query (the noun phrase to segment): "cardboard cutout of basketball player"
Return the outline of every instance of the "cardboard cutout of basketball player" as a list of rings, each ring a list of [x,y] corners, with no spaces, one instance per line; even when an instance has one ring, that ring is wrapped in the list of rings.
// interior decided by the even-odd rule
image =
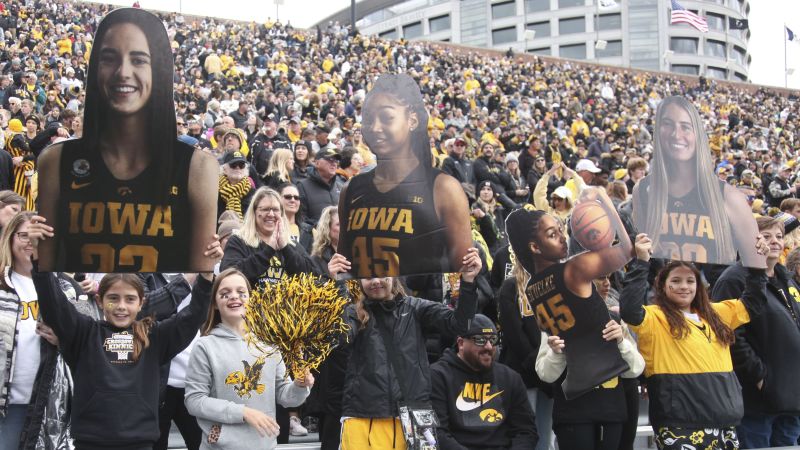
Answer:
[[[630,368],[622,358],[616,341],[602,338],[611,320],[605,302],[598,292],[593,280],[603,277],[623,267],[632,257],[633,246],[611,201],[603,189],[585,187],[572,214],[570,234],[587,250],[568,259],[568,248],[564,225],[559,218],[539,210],[521,209],[511,212],[506,221],[506,229],[515,259],[531,276],[526,288],[527,304],[523,302],[522,315],[534,315],[541,330],[564,341],[567,369],[561,388],[566,399],[576,398],[606,383],[615,386],[614,379]]]
[[[637,184],[633,193],[633,216],[635,228],[653,239],[653,257],[701,263],[733,264],[738,254],[744,266],[763,268],[763,258],[758,257],[755,246],[758,229],[745,195],[733,186],[718,179],[714,174],[712,156],[702,120],[695,107],[683,97],[673,96],[665,99],[659,104],[655,119],[655,149],[651,163],[650,173]]]
[[[427,128],[428,116],[419,87],[413,79],[406,75],[385,74],[379,77],[365,99],[362,130],[365,141],[377,158],[375,170],[355,176],[342,191],[339,202],[340,236],[338,251],[351,262],[350,276],[356,278],[391,277],[414,274],[457,272],[461,269],[461,260],[472,245],[467,198],[459,181],[433,167]]]
[[[98,26],[91,54],[87,78],[83,138],[54,143],[40,156],[40,214],[53,229],[54,237],[43,241],[39,246],[40,268],[47,271],[90,272],[206,272],[213,269],[214,260],[203,254],[214,240],[219,164],[210,156],[176,140],[176,119],[173,101],[173,58],[168,36],[162,22],[154,15],[140,9],[124,8],[109,13]]]

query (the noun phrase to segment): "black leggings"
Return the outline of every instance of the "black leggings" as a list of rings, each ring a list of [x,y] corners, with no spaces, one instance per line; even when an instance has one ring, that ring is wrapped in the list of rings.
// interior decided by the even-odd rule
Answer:
[[[341,439],[341,414],[328,414],[330,413],[318,416],[319,437],[321,444],[320,450],[339,450]]]
[[[638,426],[639,406],[639,383],[637,379],[632,379],[620,378],[624,389],[628,416],[626,421],[623,425],[619,448],[621,450],[633,450],[633,446],[635,441]]]
[[[289,444],[290,428],[290,418],[289,414],[290,410],[276,403],[276,421],[280,428],[279,434],[277,437],[277,444]]]
[[[623,427],[623,423],[588,423],[584,424],[564,424],[553,427],[558,443],[559,450],[618,450]]]
[[[160,436],[153,448],[155,450],[166,450],[168,446],[169,435],[172,421],[174,421],[184,441],[185,445],[188,450],[195,450],[199,449],[202,433],[195,418],[189,414],[184,402],[185,389],[167,386],[164,400],[159,409],[159,420]]]

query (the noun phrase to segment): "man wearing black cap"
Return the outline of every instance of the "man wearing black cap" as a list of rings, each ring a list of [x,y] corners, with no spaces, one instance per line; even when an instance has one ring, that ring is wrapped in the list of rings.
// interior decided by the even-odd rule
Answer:
[[[243,154],[238,151],[233,151],[225,154],[223,158],[222,173],[219,184],[218,217],[226,210],[234,211],[239,218],[243,218],[245,213],[254,194],[256,186],[254,182],[248,175],[248,167],[247,162]]]
[[[497,330],[491,320],[483,315],[475,314],[468,331],[457,339],[457,353],[449,348],[440,360],[431,366],[431,400],[440,422],[438,430],[439,443],[442,450],[456,450],[535,449],[538,440],[534,416],[527,398],[526,388],[520,375],[508,367],[494,360],[498,338]]]
[[[476,184],[472,165],[472,161],[464,157],[467,146],[467,142],[462,137],[457,137],[454,141],[453,145],[448,157],[444,161],[442,165],[442,171],[458,180],[466,190],[471,189],[471,198],[475,200],[475,192],[474,185]]]
[[[308,177],[300,181],[297,186],[301,199],[301,213],[307,222],[314,224],[318,221],[322,211],[325,207],[338,205],[339,196],[345,180],[336,173],[341,157],[334,148],[329,147],[321,150],[316,156],[314,164],[316,171],[310,172]]]

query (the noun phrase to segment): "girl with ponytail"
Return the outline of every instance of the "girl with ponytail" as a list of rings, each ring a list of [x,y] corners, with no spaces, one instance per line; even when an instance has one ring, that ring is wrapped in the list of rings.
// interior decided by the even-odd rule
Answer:
[[[160,367],[171,360],[191,343],[207,314],[211,298],[211,273],[201,273],[192,291],[192,300],[188,306],[166,320],[156,321],[152,318],[135,320],[145,302],[144,288],[138,277],[132,274],[109,274],[102,279],[96,299],[103,313],[104,320],[97,321],[78,313],[64,295],[55,276],[38,270],[38,243],[53,236],[52,228],[44,224],[43,217],[33,216],[28,231],[28,238],[33,249],[31,258],[33,262],[32,278],[39,300],[41,316],[52,328],[59,342],[59,350],[71,370],[74,381],[71,421],[71,432],[77,450],[107,448],[143,449],[152,447],[160,435],[158,419]],[[219,258],[222,253],[217,242],[206,256]]]

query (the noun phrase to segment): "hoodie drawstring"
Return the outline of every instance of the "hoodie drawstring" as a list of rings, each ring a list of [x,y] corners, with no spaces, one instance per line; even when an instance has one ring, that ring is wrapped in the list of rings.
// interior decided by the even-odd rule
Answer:
[[[393,439],[393,444],[392,448],[396,448],[396,427],[395,422],[396,418],[394,417],[392,417]]]
[[[371,431],[373,423],[373,418],[370,418],[368,433],[368,445],[371,446]]]

